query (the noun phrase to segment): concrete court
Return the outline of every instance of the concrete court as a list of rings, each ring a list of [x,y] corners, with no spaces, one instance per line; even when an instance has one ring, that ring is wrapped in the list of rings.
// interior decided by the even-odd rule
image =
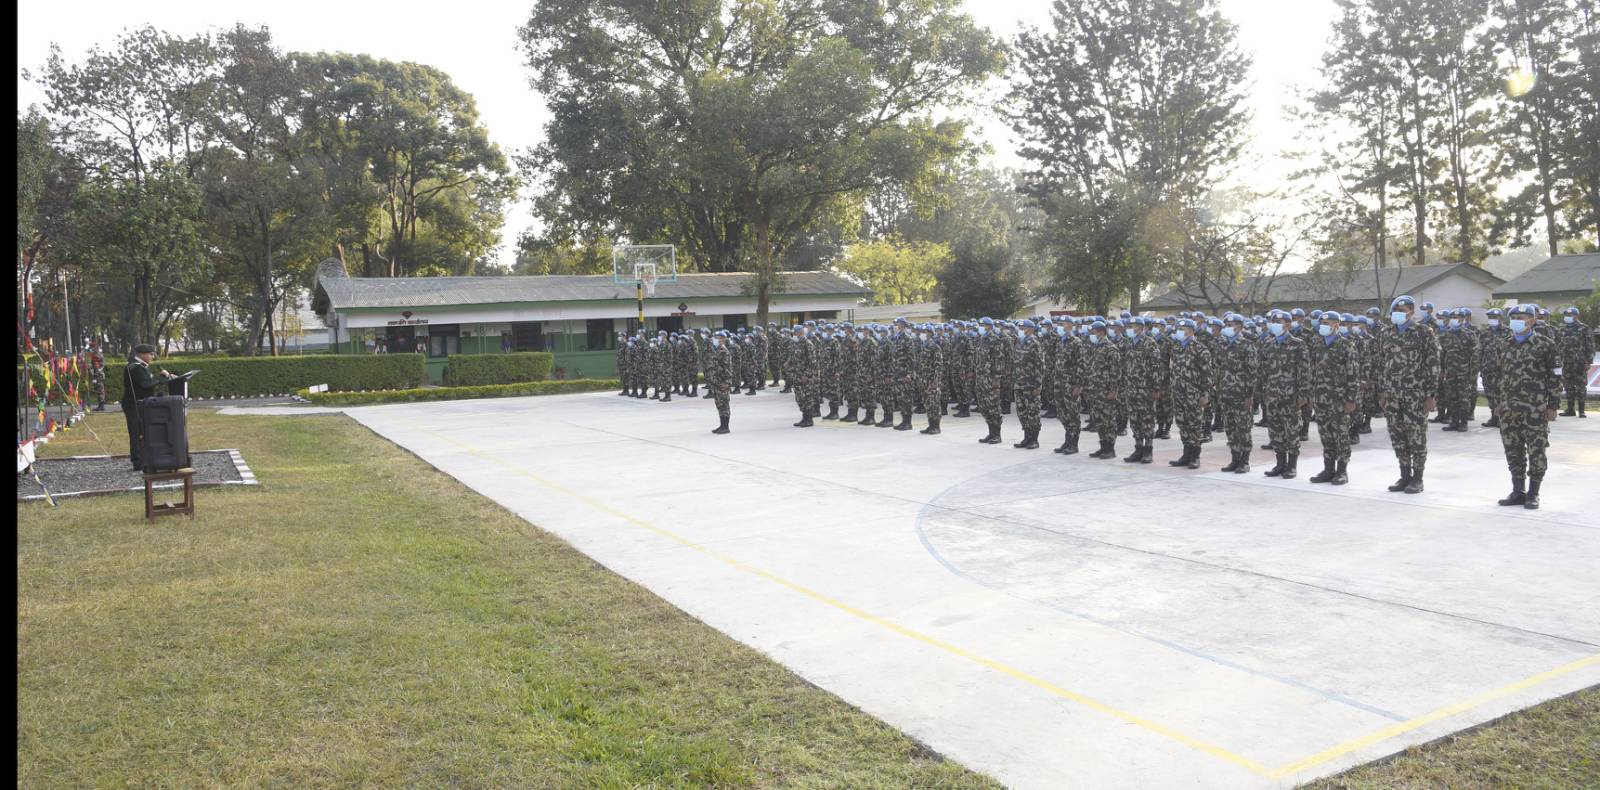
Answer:
[[[1300,479],[1281,482],[1261,476],[1269,452],[1257,451],[1248,475],[1222,474],[1222,437],[1207,446],[1198,472],[1166,466],[1182,449],[1177,441],[1159,441],[1152,466],[1056,455],[1060,425],[1047,420],[1040,451],[1017,450],[1020,427],[1008,416],[1003,446],[981,446],[982,420],[946,418],[941,437],[830,422],[799,430],[792,396],[770,391],[733,398],[733,434],[716,437],[710,401],[678,398],[669,404],[598,394],[379,406],[346,410],[352,417],[668,601],[955,760],[1022,788],[1236,788],[1293,786],[1600,681],[1600,419],[1558,419],[1541,511],[1496,507],[1509,486],[1497,432],[1474,425],[1467,435],[1431,430],[1426,492],[1412,497],[1383,490],[1398,475],[1381,420],[1354,450],[1348,486],[1311,485],[1305,479],[1322,467],[1315,440],[1303,449]]]

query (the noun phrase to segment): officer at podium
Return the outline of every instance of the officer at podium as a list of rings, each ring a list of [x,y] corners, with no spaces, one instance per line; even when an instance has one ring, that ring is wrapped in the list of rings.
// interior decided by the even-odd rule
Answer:
[[[145,399],[154,395],[158,384],[157,373],[151,372],[150,365],[156,350],[154,346],[147,344],[139,344],[134,347],[134,355],[124,369],[123,380],[123,392],[120,402],[128,431],[130,446],[130,459],[135,470],[143,471],[143,460],[141,456],[141,424],[137,405]],[[160,381],[174,378],[173,374],[164,370],[159,370]]]

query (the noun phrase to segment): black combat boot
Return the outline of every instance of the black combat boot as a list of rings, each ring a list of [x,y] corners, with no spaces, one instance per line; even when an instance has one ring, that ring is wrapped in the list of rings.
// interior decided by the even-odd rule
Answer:
[[[1236,472],[1243,463],[1242,453],[1236,449],[1230,448],[1231,461],[1228,465],[1221,467],[1219,471],[1226,472]]]
[[[987,421],[988,432],[986,436],[978,441],[979,443],[990,444],[997,444],[1001,441],[1000,432],[1000,423],[993,421]]]
[[[1191,454],[1188,463],[1184,465],[1189,469],[1198,469],[1200,465],[1200,459],[1202,448],[1198,443],[1191,445]]]
[[[1183,453],[1176,459],[1169,461],[1169,466],[1178,467],[1187,466],[1192,453],[1190,444],[1183,444]]]
[[[1013,446],[1022,449],[1038,449],[1039,445],[1037,441],[1037,430],[1027,430],[1022,442]]]
[[[792,385],[786,381],[784,386],[782,390],[780,390],[780,394],[787,394],[792,393]]]
[[[1171,420],[1163,420],[1159,422],[1157,430],[1154,435],[1154,438],[1166,440],[1170,438],[1170,432]]]
[[[1338,486],[1347,484],[1349,480],[1347,473],[1347,460],[1341,460],[1337,462],[1334,476],[1331,481],[1332,485]]]
[[[672,398],[671,395],[672,395],[669,390],[661,399],[662,403],[670,402]]]
[[[1286,467],[1286,452],[1281,450],[1276,452],[1276,458],[1277,462],[1275,466],[1263,473],[1266,477],[1279,477],[1283,475]]]
[[[1577,400],[1578,418],[1586,418],[1586,398]]]
[[[1001,415],[1007,415],[1011,413],[1011,408],[1012,404],[1011,401],[1003,401],[1002,406]]]
[[[1296,478],[1297,472],[1298,451],[1287,453],[1287,463],[1281,475],[1284,480]]]
[[[928,425],[920,433],[928,435],[937,435],[941,433],[938,416],[932,416],[929,419]]]
[[[1324,455],[1324,467],[1321,472],[1308,478],[1309,483],[1318,484],[1330,482],[1335,476],[1335,465],[1330,456]]]
[[[849,407],[847,412],[839,421],[843,423],[852,423],[856,422],[858,415],[858,407],[852,403]]]
[[[1577,415],[1575,404],[1575,399],[1569,396],[1567,399],[1567,407],[1565,411],[1560,412],[1559,416],[1574,417]]]
[[[1349,444],[1356,445],[1360,444],[1360,440],[1359,423],[1353,422],[1349,431]]]
[[[912,412],[907,411],[902,413],[902,418],[899,424],[895,425],[893,429],[901,431],[909,430],[913,427],[911,423],[912,416]]]
[[[1102,439],[1100,442],[1100,449],[1096,453],[1090,454],[1090,457],[1104,460],[1108,460],[1115,457],[1115,439],[1109,440]]]
[[[1525,500],[1523,504],[1525,509],[1534,510],[1539,509],[1539,496],[1542,478],[1537,477],[1529,478]]]
[[[864,416],[860,419],[859,424],[863,426],[871,426],[874,424],[875,408],[870,406],[865,409]]]
[[[795,427],[812,427],[814,424],[810,412],[807,411],[802,413],[802,419],[793,425]]]
[[[1423,466],[1419,464],[1413,466],[1410,480],[1403,491],[1408,494],[1415,494],[1423,492],[1424,488],[1423,479]]]
[[[839,418],[838,407],[838,403],[830,402],[829,407],[829,412],[821,418],[823,419],[828,420],[836,420]]]
[[[1239,466],[1234,470],[1236,474],[1242,474],[1250,472],[1250,452],[1249,448],[1239,451]]]
[[[881,420],[874,424],[877,427],[893,427],[895,423],[893,410],[885,408],[884,414]]]
[[[1143,452],[1143,446],[1136,440],[1135,446],[1131,454],[1121,459],[1126,463],[1138,463],[1142,460]]]
[[[1492,415],[1490,418],[1484,422],[1483,427],[1488,428],[1497,428],[1500,424],[1497,416]]]
[[[963,402],[963,403],[958,404],[957,410],[954,416],[958,418],[966,418],[971,416],[969,405]]]
[[[724,416],[720,418],[720,426],[712,431],[713,434],[726,434],[730,432],[728,424],[729,424],[729,417]]]
[[[1400,465],[1401,477],[1394,483],[1387,487],[1387,490],[1391,492],[1403,492],[1410,483],[1412,474],[1412,470],[1410,466],[1402,463]]]
[[[1149,464],[1153,462],[1153,444],[1147,443],[1141,448],[1140,452],[1139,463],[1144,464]]]
[[[658,387],[649,397],[649,399],[656,400],[660,400],[661,396],[661,392]]]
[[[1370,434],[1372,431],[1372,415],[1367,415],[1362,418],[1360,432],[1362,434]]]
[[[1503,506],[1515,506],[1524,505],[1526,501],[1526,496],[1524,490],[1524,477],[1521,475],[1513,475],[1512,480],[1513,485],[1512,492],[1505,498],[1498,500],[1498,505]]]
[[[987,443],[994,444],[1000,444],[1003,440],[1002,434],[1003,422],[999,417],[995,417],[992,426],[992,439]]]

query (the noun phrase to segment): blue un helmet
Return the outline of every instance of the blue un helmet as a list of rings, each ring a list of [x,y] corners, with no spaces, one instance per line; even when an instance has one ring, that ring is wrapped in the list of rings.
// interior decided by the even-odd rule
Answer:
[[[1020,328],[1037,330],[1038,326],[1032,319],[1025,319],[1020,321],[1018,325]]]
[[[1198,328],[1196,323],[1193,319],[1187,318],[1183,318],[1176,323],[1178,327],[1192,330]]]
[[[983,326],[988,326],[992,327],[995,323],[994,319],[990,317],[985,316],[985,317],[980,318],[978,323]]]
[[[1561,311],[1562,316],[1568,316],[1577,317],[1581,311],[1575,306],[1568,306]]]
[[[1372,318],[1377,318],[1380,312],[1379,308],[1374,306],[1375,307],[1370,307],[1365,311],[1365,315]]]
[[[1310,317],[1314,320],[1319,320],[1323,317],[1324,313],[1321,309],[1315,309],[1310,312]]]
[[[1305,317],[1306,315],[1305,311],[1301,308],[1293,308],[1289,315],[1294,319],[1300,319]]]
[[[1280,309],[1275,308],[1268,311],[1266,318],[1269,321],[1275,321],[1288,320],[1292,318],[1292,314]]]
[[[1416,308],[1416,303],[1412,296],[1406,295],[1401,295],[1394,298],[1390,306],[1390,311],[1395,311],[1398,307],[1408,305]]]

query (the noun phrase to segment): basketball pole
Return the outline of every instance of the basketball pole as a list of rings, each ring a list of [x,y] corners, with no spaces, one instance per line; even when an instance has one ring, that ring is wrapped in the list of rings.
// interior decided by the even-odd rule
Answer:
[[[644,286],[642,280],[636,284],[636,297],[638,317],[638,322],[642,330],[644,324]]]

